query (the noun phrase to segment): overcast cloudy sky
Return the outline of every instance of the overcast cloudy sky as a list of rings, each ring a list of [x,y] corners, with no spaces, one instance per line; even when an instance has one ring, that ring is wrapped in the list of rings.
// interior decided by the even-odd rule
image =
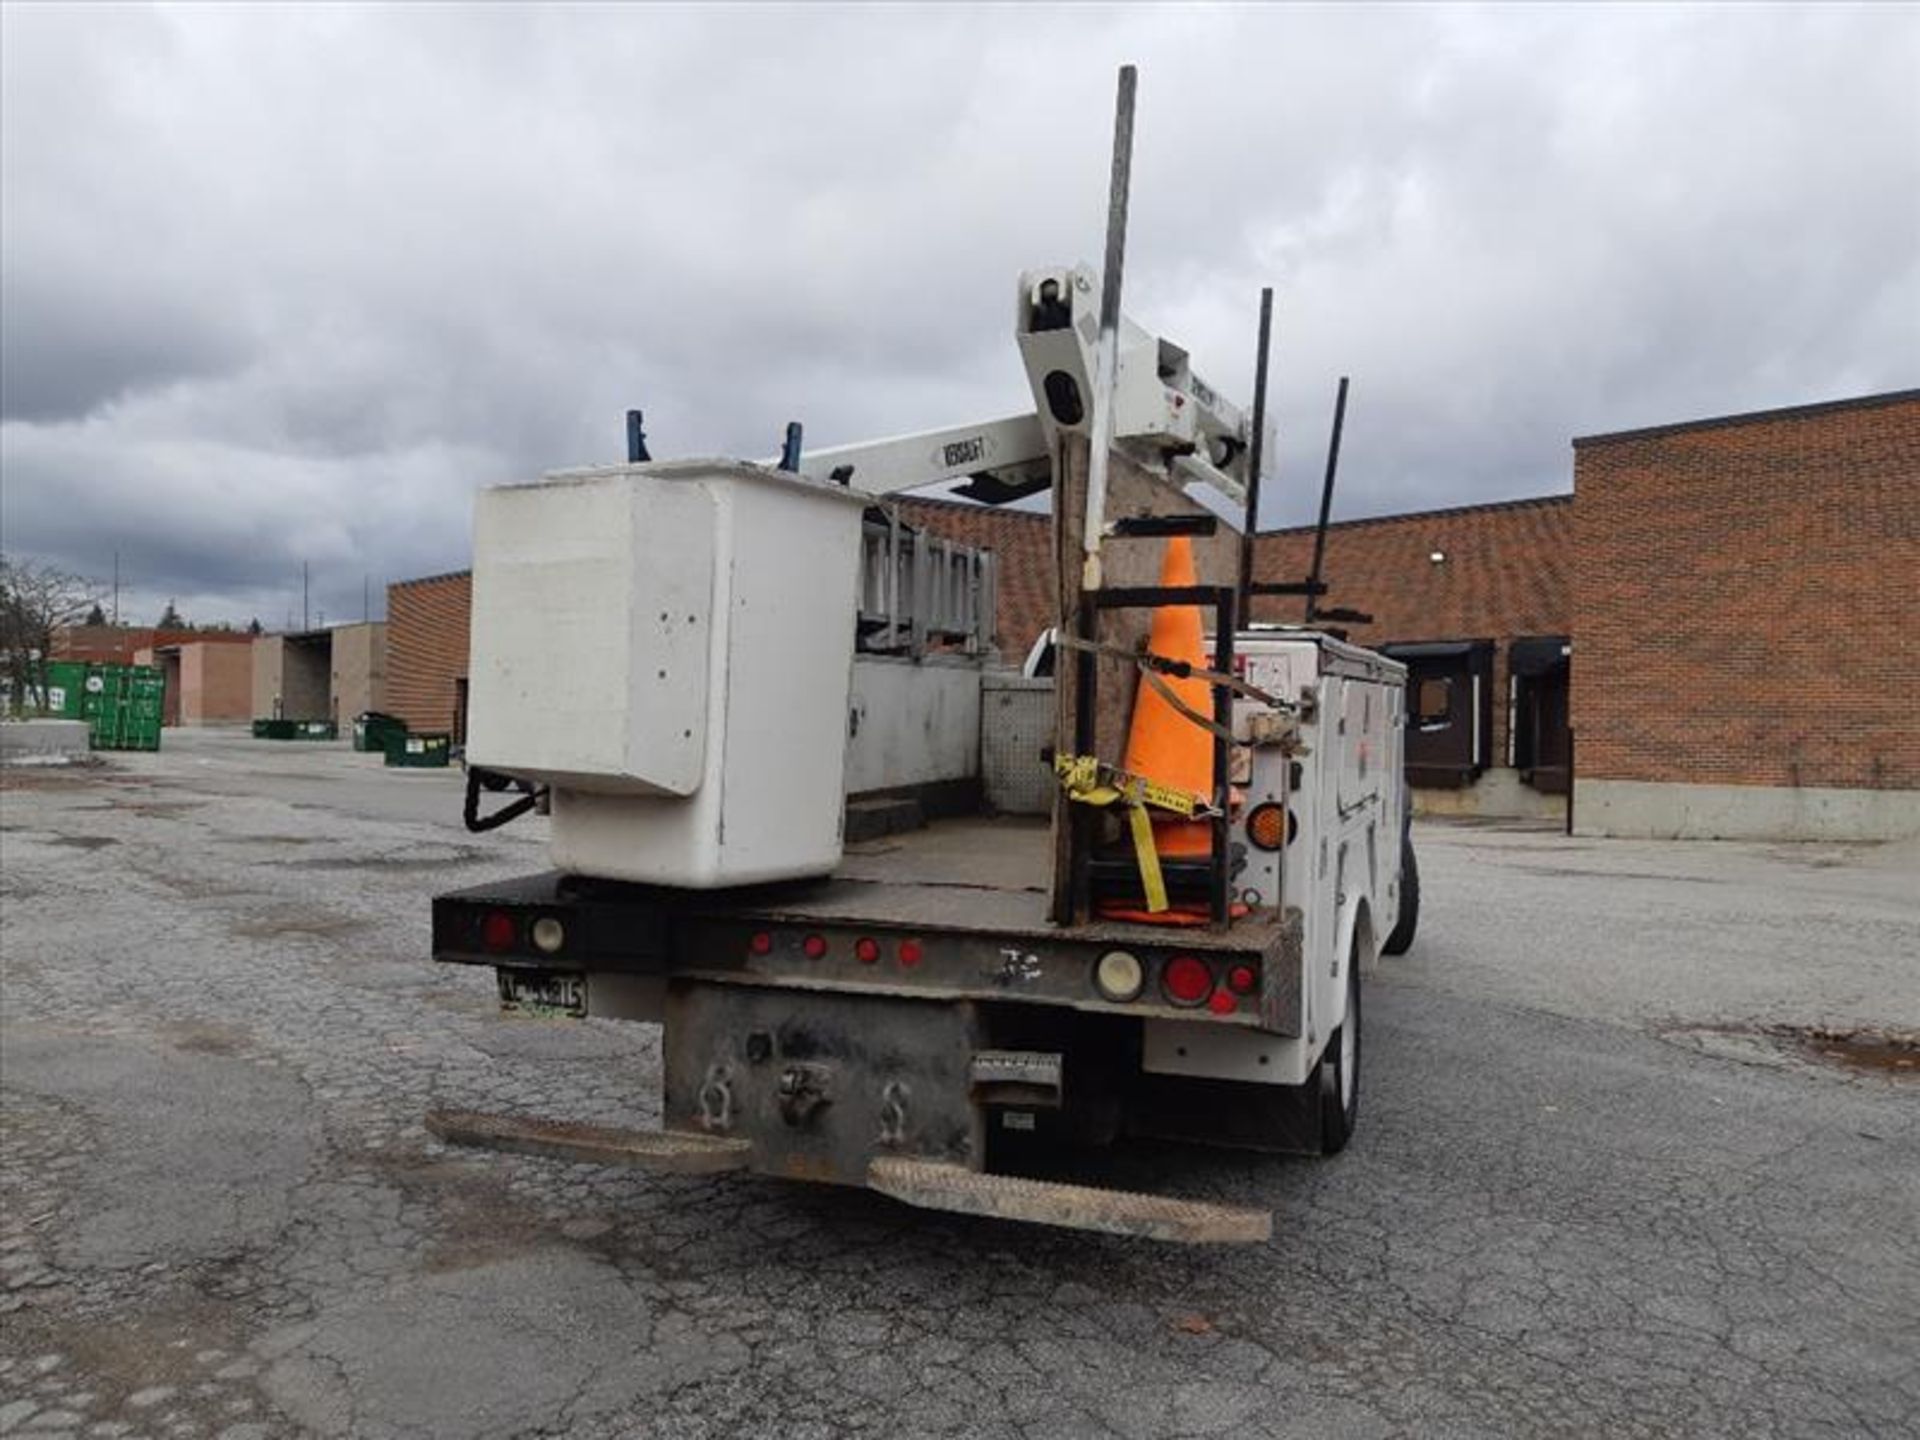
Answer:
[[[472,488],[622,454],[624,409],[644,407],[656,454],[770,453],[790,417],[821,445],[1006,413],[1027,403],[1010,325],[1019,269],[1100,254],[1115,67],[1142,68],[1127,310],[1188,347],[1217,386],[1247,399],[1258,286],[1279,287],[1275,403],[1282,450],[1268,524],[1308,515],[1337,375],[1355,377],[1338,514],[1355,515],[1566,490],[1575,434],[1920,385],[1920,7],[1117,8],[218,7],[6,6],[0,9],[0,323],[4,344],[0,509],[5,547],[104,577],[119,550],[127,615],[149,622],[169,596],[192,618],[285,623],[309,560],[316,611],[357,619],[363,587],[465,565]]]

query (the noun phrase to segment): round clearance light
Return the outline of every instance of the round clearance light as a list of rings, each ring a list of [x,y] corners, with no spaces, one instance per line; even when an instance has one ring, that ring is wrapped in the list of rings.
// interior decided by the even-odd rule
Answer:
[[[1111,950],[1101,956],[1095,968],[1095,985],[1105,999],[1119,1003],[1130,1002],[1138,997],[1144,985],[1144,970],[1138,958],[1125,950]]]
[[[1284,806],[1274,802],[1266,802],[1256,806],[1247,814],[1246,833],[1249,843],[1264,851],[1273,852],[1283,848],[1288,838],[1289,818]]]
[[[1227,973],[1227,986],[1236,995],[1246,995],[1252,993],[1258,985],[1258,973],[1254,966],[1245,963],[1233,965]]]
[[[1237,1007],[1238,1003],[1234,995],[1223,989],[1212,994],[1208,1001],[1208,1008],[1214,1013],[1223,1015],[1232,1013]]]
[[[535,920],[531,928],[530,937],[535,948],[544,953],[551,954],[558,952],[565,944],[565,931],[562,922],[553,916],[541,916]]]
[[[919,965],[923,957],[922,943],[914,938],[901,941],[898,950],[898,959],[901,966],[909,968]]]
[[[827,953],[828,943],[824,937],[816,934],[805,937],[802,946],[803,952],[808,959],[820,959]]]
[[[482,943],[487,950],[497,952],[508,951],[515,947],[518,937],[517,926],[511,914],[501,911],[487,913],[483,920],[481,930]]]
[[[770,954],[773,949],[774,943],[772,935],[767,932],[755,932],[749,940],[749,951],[756,956],[764,956]]]
[[[1177,1005],[1189,1007],[1203,1004],[1213,990],[1213,975],[1207,964],[1194,956],[1180,955],[1167,961],[1162,973],[1162,987],[1169,1000]]]
[[[875,940],[868,937],[862,937],[855,942],[855,955],[857,960],[864,964],[874,964],[880,959],[880,944]]]

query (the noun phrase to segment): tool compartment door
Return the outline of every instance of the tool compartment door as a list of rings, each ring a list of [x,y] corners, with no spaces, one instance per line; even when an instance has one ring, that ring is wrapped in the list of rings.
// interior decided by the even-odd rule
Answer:
[[[1340,749],[1338,803],[1343,817],[1378,798],[1390,749],[1386,735],[1390,708],[1382,686],[1351,677],[1338,680],[1341,694],[1337,742]]]

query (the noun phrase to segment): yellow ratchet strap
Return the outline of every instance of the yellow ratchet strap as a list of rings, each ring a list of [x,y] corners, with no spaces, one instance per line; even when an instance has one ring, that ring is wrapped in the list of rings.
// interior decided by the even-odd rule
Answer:
[[[1148,912],[1159,913],[1169,908],[1164,879],[1154,841],[1149,806],[1189,819],[1213,814],[1213,807],[1191,793],[1167,787],[1107,765],[1090,756],[1056,756],[1055,770],[1070,800],[1099,807],[1124,805]]]

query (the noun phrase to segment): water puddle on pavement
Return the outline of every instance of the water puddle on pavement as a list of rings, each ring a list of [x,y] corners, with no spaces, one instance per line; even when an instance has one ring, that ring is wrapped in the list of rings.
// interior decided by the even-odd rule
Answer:
[[[1879,1075],[1901,1080],[1920,1080],[1920,1033],[1870,1027],[1830,1027],[1775,1024],[1771,1025],[1670,1026],[1661,1032],[1663,1038],[1707,1053],[1751,1063],[1780,1064],[1794,1062],[1856,1074]]]
[[[1794,1027],[1776,1027],[1775,1039],[1783,1043],[1797,1045],[1806,1057],[1850,1069],[1920,1078],[1920,1037],[1895,1035],[1871,1030],[1834,1030]]]

